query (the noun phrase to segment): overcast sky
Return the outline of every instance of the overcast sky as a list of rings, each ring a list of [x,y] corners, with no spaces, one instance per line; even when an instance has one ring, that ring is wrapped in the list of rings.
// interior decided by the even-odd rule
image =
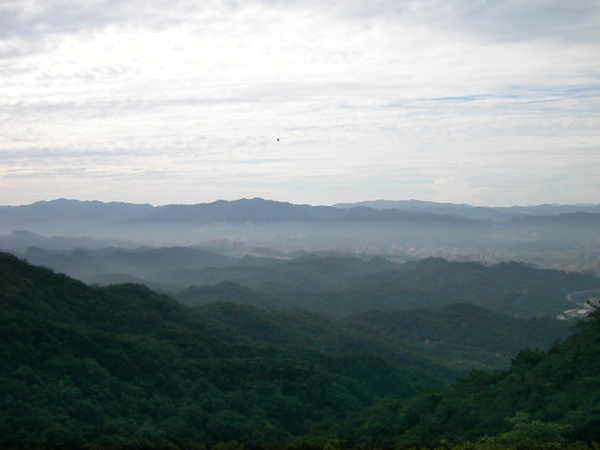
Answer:
[[[260,197],[297,203],[322,204],[379,199],[414,199],[483,205],[526,205],[544,203],[600,203],[600,0],[15,0],[0,0],[0,205],[16,205],[57,198],[163,204]]]

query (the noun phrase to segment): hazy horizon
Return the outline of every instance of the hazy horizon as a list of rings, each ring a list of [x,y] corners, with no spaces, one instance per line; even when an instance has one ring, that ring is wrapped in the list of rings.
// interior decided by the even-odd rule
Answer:
[[[0,206],[28,206],[37,203],[60,201],[61,200],[83,202],[120,203],[126,204],[149,205],[155,207],[177,205],[189,206],[214,203],[219,201],[234,202],[242,200],[252,200],[257,199],[282,203],[289,203],[295,205],[322,206],[332,206],[348,204],[356,204],[378,202],[428,202],[442,205],[445,204],[452,205],[491,208],[530,207],[547,205],[554,206],[593,206],[600,205],[600,202],[573,203],[569,204],[553,202],[549,202],[536,204],[508,205],[495,205],[474,204],[454,202],[450,201],[446,202],[438,202],[413,198],[407,199],[368,199],[344,202],[338,202],[329,204],[317,203],[297,203],[285,200],[279,200],[261,197],[243,197],[232,199],[217,199],[199,202],[181,203],[164,203],[160,204],[149,201],[134,202],[115,200],[81,199],[65,197],[52,198],[36,200],[27,203],[11,204],[0,204]]]
[[[600,3],[594,0],[471,1],[467,0],[290,1],[250,0],[244,2],[176,0],[104,0],[85,2],[66,0],[6,1],[0,8],[0,205],[20,205],[60,198],[154,204],[189,204],[257,197],[300,204],[323,205],[379,199],[407,199],[492,206],[599,203],[600,199],[600,101]]]

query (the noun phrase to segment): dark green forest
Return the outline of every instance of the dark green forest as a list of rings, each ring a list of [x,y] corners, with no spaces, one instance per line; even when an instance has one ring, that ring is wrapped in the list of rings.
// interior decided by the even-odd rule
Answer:
[[[548,351],[524,350],[516,355],[509,370],[492,372],[476,371],[460,379],[445,390],[434,390],[406,401],[398,400],[380,402],[374,407],[361,412],[338,429],[337,434],[348,447],[359,446],[366,442],[377,448],[421,446],[433,447],[453,444],[461,448],[588,448],[585,442],[597,449],[600,436],[600,352],[598,345],[600,338],[600,314],[596,313],[588,320],[579,322],[569,338],[552,346]]]
[[[304,254],[284,255],[280,258],[248,256],[234,258],[199,249],[179,247],[151,248],[142,247],[137,249],[117,249],[51,251],[32,247],[20,255],[34,264],[45,266],[90,284],[107,285],[128,282],[140,283],[166,294],[189,306],[195,306],[220,300],[251,304],[267,310],[311,311],[330,318],[339,318],[369,310],[394,311],[437,307],[457,303],[470,303],[505,315],[525,317],[554,316],[573,307],[566,297],[571,292],[599,288],[598,277],[582,273],[568,273],[556,270],[542,269],[515,262],[505,262],[489,266],[472,262],[451,262],[441,258],[431,258],[399,264],[374,255],[340,254]]]
[[[600,355],[597,344],[600,337],[600,318],[592,317],[569,332],[564,323],[542,318],[517,318],[464,303],[411,311],[363,312],[333,319],[306,311],[265,310],[251,305],[222,301],[200,302],[192,308],[138,284],[91,286],[6,254],[0,254],[0,448],[159,448],[206,449],[435,448],[585,448],[600,440]],[[519,278],[518,267],[509,267]]]
[[[437,307],[450,304],[467,302],[499,313],[524,317],[555,316],[564,310],[572,308],[566,297],[570,292],[599,288],[599,279],[592,275],[537,268],[514,262],[507,262],[490,266],[469,262],[450,262],[441,258],[431,258],[403,264],[394,264],[376,259],[369,261],[360,261],[355,258],[327,257],[311,255],[287,261],[270,260],[259,264],[253,261],[228,267],[178,270],[156,273],[156,279],[190,286],[183,290],[175,290],[171,295],[187,305],[195,305],[221,299],[230,299],[266,308],[313,311],[328,317],[341,317],[373,309],[392,311]],[[231,282],[242,285],[247,291],[233,291]]]

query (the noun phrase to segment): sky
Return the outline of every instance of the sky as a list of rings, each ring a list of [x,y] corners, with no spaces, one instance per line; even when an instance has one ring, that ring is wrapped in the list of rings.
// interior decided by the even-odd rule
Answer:
[[[0,205],[17,205],[58,198],[161,204],[189,204],[254,197],[317,205],[380,199],[399,200],[411,199],[493,206],[528,205],[547,203],[600,203],[600,0],[0,0]]]

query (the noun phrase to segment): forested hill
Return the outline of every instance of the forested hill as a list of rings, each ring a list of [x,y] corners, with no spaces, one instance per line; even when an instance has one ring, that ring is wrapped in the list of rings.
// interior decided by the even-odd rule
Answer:
[[[469,304],[455,304],[433,309],[388,312],[374,311],[357,314],[343,319],[327,319],[306,311],[267,311],[247,305],[220,301],[194,308],[197,313],[256,342],[262,342],[292,348],[309,348],[336,354],[351,351],[368,351],[403,367],[418,368],[423,376],[428,373],[430,378],[441,378],[454,379],[475,369],[505,369],[509,367],[511,358],[522,348],[545,348],[568,335],[569,328],[566,322],[545,318],[520,319],[497,313]]]
[[[250,341],[218,321],[197,314],[167,297],[156,294],[143,286],[125,285],[103,288],[92,287],[42,268],[32,266],[8,254],[0,255],[0,447],[61,448],[207,448],[235,440],[249,448],[283,448],[298,437],[310,434],[317,424],[342,419],[383,397],[406,398],[422,390],[425,381],[436,382],[416,369],[403,370],[370,353],[356,352],[335,355],[302,348],[289,349]]]
[[[594,275],[541,269],[513,262],[488,266],[470,262],[452,262],[439,258],[430,258],[398,265],[384,258],[309,254],[290,259],[248,257],[236,258],[198,249],[181,247],[51,251],[31,247],[23,256],[32,263],[48,267],[91,284],[113,284],[127,281],[141,283],[164,292],[190,306],[222,300],[253,304],[261,308],[291,310],[303,309],[331,317],[341,317],[375,309],[390,311],[428,308],[457,303],[470,303],[508,315],[525,317],[536,316],[554,317],[573,306],[567,299],[567,293],[600,287],[600,279]]]
[[[124,449],[156,448],[241,449],[403,448],[407,446],[461,441],[508,431],[504,417],[518,417],[520,427],[537,427],[540,420],[551,439],[598,439],[600,393],[597,319],[581,326],[578,334],[547,352],[528,350],[518,355],[510,372],[475,372],[448,390],[440,392],[450,369],[434,364],[435,358],[424,349],[439,342],[422,342],[425,335],[452,343],[443,353],[475,358],[478,350],[495,351],[499,344],[491,338],[477,344],[468,333],[462,336],[455,328],[476,318],[490,334],[512,334],[503,344],[514,349],[524,337],[524,322],[532,335],[543,321],[522,322],[469,305],[453,305],[434,311],[399,312],[385,317],[370,312],[334,322],[306,312],[266,312],[251,306],[220,302],[191,309],[137,284],[94,288],[45,268],[35,267],[9,254],[0,254],[0,448],[55,448]],[[517,412],[531,413],[531,420]],[[474,336],[482,331],[472,327]],[[506,446],[484,448],[518,448]]]
[[[574,334],[545,352],[528,350],[520,352],[514,360],[510,370],[502,372],[474,372],[445,391],[427,394],[406,402],[382,402],[374,408],[364,411],[337,429],[337,435],[347,447],[356,448],[366,444],[368,448],[413,448],[423,446],[439,448],[482,449],[582,449],[597,448],[600,435],[600,311],[588,320],[578,323]]]
[[[234,292],[230,284],[207,288],[189,288],[173,295],[186,304],[194,305],[223,299],[223,295],[232,295],[231,300],[282,309],[304,309],[332,317],[340,317],[371,310],[394,311],[436,307],[456,303],[470,303],[508,315],[525,317],[538,316],[553,317],[574,305],[567,300],[567,294],[576,291],[599,288],[600,279],[592,275],[569,273],[553,270],[544,270],[513,262],[487,266],[475,263],[450,262],[439,257],[403,264],[383,264],[379,261],[347,263],[348,258],[321,258],[313,256],[289,261],[274,261],[258,266],[234,266],[222,268],[180,271],[167,275],[157,274],[156,279],[187,281],[187,284],[215,284],[228,280],[255,291],[254,296],[247,290]]]

